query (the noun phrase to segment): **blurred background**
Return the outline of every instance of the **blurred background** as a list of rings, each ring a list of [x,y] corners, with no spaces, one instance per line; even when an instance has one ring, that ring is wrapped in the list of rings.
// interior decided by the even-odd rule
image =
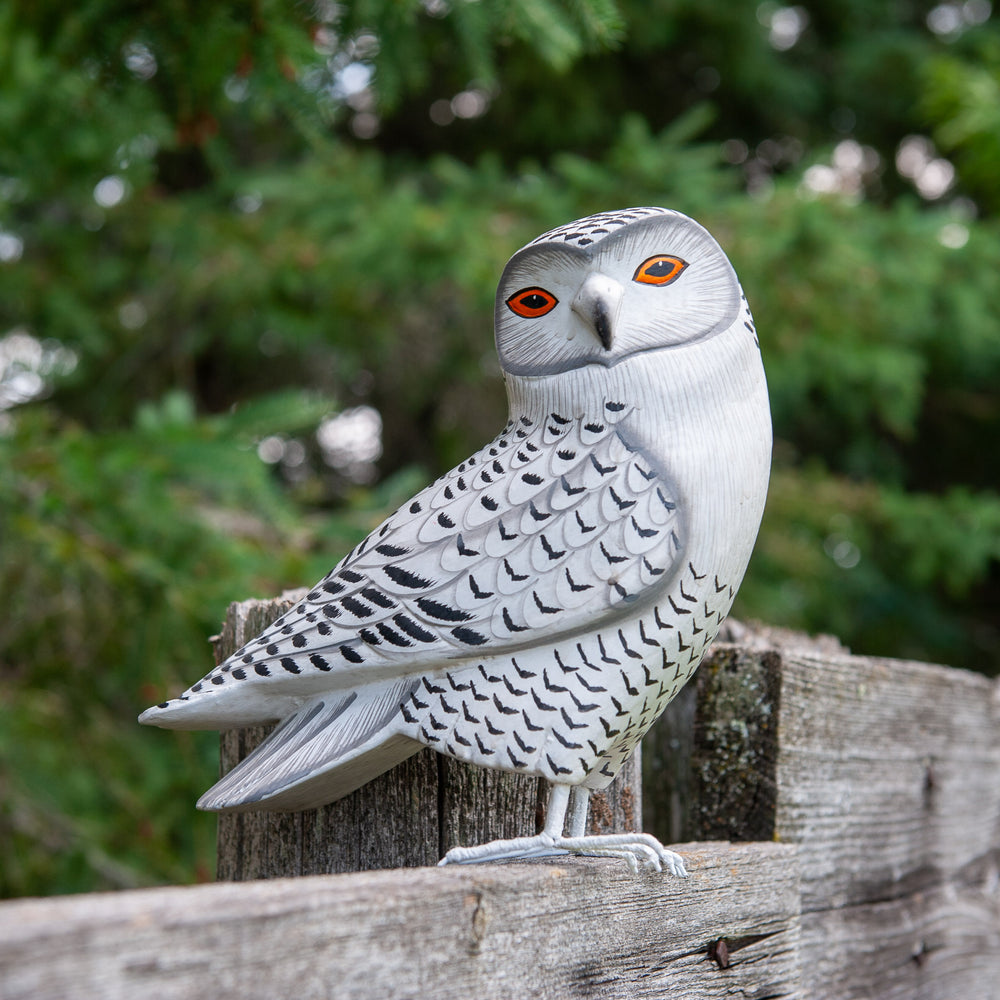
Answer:
[[[507,416],[492,340],[492,296],[505,259],[541,231],[596,211],[653,203],[676,208],[704,222],[731,256],[755,314],[769,379],[777,442],[765,525],[734,614],[794,628],[835,633],[856,652],[933,660],[989,673],[1000,672],[1000,400],[1000,27],[988,1],[820,0],[787,6],[771,0],[374,0],[352,2],[0,0],[0,895],[47,894],[212,878],[215,820],[192,807],[217,772],[217,736],[140,729],[135,714],[202,676],[228,602],[312,583],[399,502],[493,436]]]

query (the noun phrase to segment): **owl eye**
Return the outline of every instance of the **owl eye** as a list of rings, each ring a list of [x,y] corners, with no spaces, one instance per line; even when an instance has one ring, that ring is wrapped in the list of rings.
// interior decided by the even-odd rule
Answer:
[[[558,301],[551,293],[539,287],[530,287],[519,291],[506,300],[506,305],[517,315],[524,318],[534,318],[542,316],[549,312],[557,305]]]
[[[686,261],[676,256],[667,254],[659,254],[649,258],[638,267],[633,277],[636,282],[661,286],[668,284],[676,280],[688,265]]]

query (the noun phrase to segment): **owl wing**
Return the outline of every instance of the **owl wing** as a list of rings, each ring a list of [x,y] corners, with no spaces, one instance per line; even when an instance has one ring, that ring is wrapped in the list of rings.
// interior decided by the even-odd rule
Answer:
[[[410,674],[444,661],[508,653],[610,621],[672,577],[684,547],[677,495],[663,473],[621,427],[629,408],[612,400],[597,419],[552,413],[541,423],[523,417],[510,423],[492,443],[418,494],[358,545],[293,609],[214,672],[239,678],[321,672],[348,672],[352,682]]]

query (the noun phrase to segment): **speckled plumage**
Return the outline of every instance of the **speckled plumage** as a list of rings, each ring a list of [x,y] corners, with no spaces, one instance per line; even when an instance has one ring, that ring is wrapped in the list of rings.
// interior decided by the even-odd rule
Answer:
[[[509,389],[510,419],[495,440],[405,504],[341,561],[294,609],[178,698],[145,712],[141,721],[174,728],[222,728],[286,719],[269,740],[201,799],[202,808],[304,808],[336,799],[425,745],[475,764],[537,774],[580,793],[608,785],[642,736],[694,670],[728,612],[749,558],[761,516],[769,468],[770,428],[766,390],[753,321],[733,270],[715,241],[691,219],[663,209],[644,208],[593,216],[542,235],[512,257],[501,280],[496,307],[497,346]],[[658,864],[655,850],[634,844],[606,851]],[[463,854],[453,861],[541,853],[538,845],[524,852]],[[546,834],[559,841],[562,812]]]

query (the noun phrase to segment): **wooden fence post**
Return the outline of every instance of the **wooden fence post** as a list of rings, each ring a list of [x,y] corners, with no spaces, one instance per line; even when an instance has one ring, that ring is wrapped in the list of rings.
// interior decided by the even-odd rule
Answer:
[[[318,809],[295,813],[249,812],[219,815],[217,879],[226,881],[434,865],[450,847],[532,834],[540,831],[547,795],[547,783],[538,778],[473,767],[426,749],[341,800]],[[639,829],[642,815],[639,760],[634,756],[608,790],[591,796],[590,831],[595,833],[624,832]],[[302,594],[290,591],[277,600],[251,600],[231,605],[221,634],[213,641],[219,662],[292,607]],[[260,743],[269,730],[261,726],[221,734],[221,773],[226,773]]]
[[[686,695],[647,736],[646,760],[655,763],[678,749],[684,766],[646,771],[647,829],[655,835],[675,834],[684,839],[776,841],[798,845],[802,901],[800,949],[803,993],[812,1000],[865,996],[888,1000],[930,997],[994,998],[1000,973],[1000,683],[980,675],[935,665],[851,655],[833,639],[813,640],[778,630],[744,631],[738,645],[718,645],[709,652]]]

